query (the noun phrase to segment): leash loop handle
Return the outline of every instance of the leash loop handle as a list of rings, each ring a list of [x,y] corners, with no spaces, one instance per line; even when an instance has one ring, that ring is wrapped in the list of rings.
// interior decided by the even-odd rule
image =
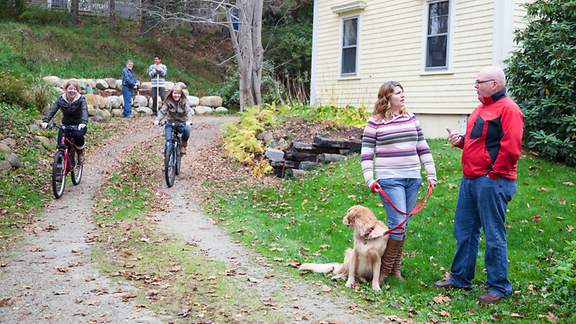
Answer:
[[[385,232],[384,235],[393,234],[398,235],[402,235],[406,233],[406,229],[405,225],[410,218],[415,215],[421,212],[426,206],[432,194],[433,188],[432,186],[428,186],[425,197],[424,196],[418,201],[413,210],[408,213],[399,209],[393,204],[391,200],[381,187],[378,187],[377,191],[382,198],[395,210],[399,213],[406,216],[404,221]]]

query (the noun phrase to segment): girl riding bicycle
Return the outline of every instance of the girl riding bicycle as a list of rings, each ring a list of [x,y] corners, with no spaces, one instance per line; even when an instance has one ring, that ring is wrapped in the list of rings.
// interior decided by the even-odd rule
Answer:
[[[80,87],[77,81],[70,80],[64,85],[65,92],[56,100],[42,120],[42,127],[47,128],[49,122],[60,109],[63,115],[61,123],[66,126],[77,125],[77,129],[65,130],[70,136],[73,142],[77,146],[78,160],[80,163],[84,163],[84,153],[85,135],[87,131],[88,115],[87,103],[84,97],[79,93]],[[58,135],[58,139],[57,143],[60,144],[63,136],[63,131],[59,128]]]
[[[174,128],[182,134],[182,141],[179,154],[186,155],[187,143],[190,133],[191,118],[193,114],[191,109],[188,105],[186,96],[181,87],[175,86],[166,98],[154,122],[155,125],[159,125],[162,120],[166,119],[165,132],[166,145],[169,145],[174,135]],[[172,126],[173,122],[176,126]]]

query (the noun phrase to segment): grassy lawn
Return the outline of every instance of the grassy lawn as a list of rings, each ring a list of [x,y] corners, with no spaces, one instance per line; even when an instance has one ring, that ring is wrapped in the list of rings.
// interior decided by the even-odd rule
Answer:
[[[552,163],[530,156],[523,157],[519,165],[517,194],[509,205],[508,224],[510,275],[514,291],[513,296],[500,304],[483,307],[476,304],[477,297],[484,292],[486,277],[483,260],[483,241],[480,250],[477,266],[475,288],[468,292],[436,290],[432,285],[449,270],[455,247],[453,235],[453,216],[461,177],[460,150],[447,146],[444,140],[430,141],[439,174],[439,184],[427,208],[411,222],[405,249],[406,256],[403,265],[404,282],[389,280],[382,293],[373,293],[366,284],[350,294],[359,301],[367,301],[371,310],[375,307],[384,313],[398,313],[416,320],[469,321],[517,320],[540,321],[559,319],[568,322],[575,321],[574,311],[576,304],[574,300],[557,301],[553,299],[545,282],[547,271],[566,245],[565,240],[575,240],[576,191],[572,183],[576,177],[576,169]],[[223,225],[245,243],[253,246],[264,255],[276,261],[296,260],[302,262],[341,262],[344,250],[352,244],[350,229],[342,225],[342,218],[349,207],[355,204],[365,205],[373,209],[381,219],[385,219],[385,213],[376,195],[371,193],[363,182],[358,157],[353,157],[345,161],[314,172],[312,176],[302,181],[288,181],[280,191],[262,188],[222,196],[207,206],[207,210],[223,219]],[[323,276],[316,274],[305,276],[310,280],[319,280]],[[343,287],[344,282],[330,283],[336,287]]]

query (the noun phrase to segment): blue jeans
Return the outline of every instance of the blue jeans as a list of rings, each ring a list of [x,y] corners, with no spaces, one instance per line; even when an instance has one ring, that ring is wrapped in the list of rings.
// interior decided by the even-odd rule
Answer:
[[[401,211],[410,212],[415,207],[418,195],[418,191],[422,184],[422,180],[419,178],[391,178],[389,179],[379,179],[378,182],[381,187],[395,206]],[[407,216],[398,212],[391,206],[380,195],[380,198],[385,208],[388,219],[388,227],[392,228],[403,222]],[[406,234],[396,234],[395,230],[389,237],[395,240],[403,240]],[[405,225],[407,229],[408,222]]]
[[[507,276],[508,269],[507,243],[505,222],[507,205],[516,192],[516,181],[503,178],[494,180],[484,176],[473,179],[462,178],[455,215],[454,226],[454,235],[457,242],[456,251],[451,268],[451,276],[450,280],[453,285],[460,287],[471,287],[474,276],[480,239],[480,228],[484,229],[486,243],[485,254],[485,264],[487,271],[487,284],[489,292],[501,296],[509,296],[512,292],[512,286]]]
[[[184,123],[179,123],[174,127],[170,124],[168,122],[165,126],[165,133],[166,147],[167,149],[173,139],[174,133],[174,128],[183,135],[182,136],[182,140],[186,142],[189,138],[190,134],[190,130],[188,126]]]
[[[123,116],[126,117],[130,116],[132,113],[131,106],[132,90],[130,87],[124,86],[122,88],[122,94],[124,101]]]

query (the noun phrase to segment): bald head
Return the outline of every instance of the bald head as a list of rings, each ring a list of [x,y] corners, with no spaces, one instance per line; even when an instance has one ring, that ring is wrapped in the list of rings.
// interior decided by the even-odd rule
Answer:
[[[478,75],[478,79],[484,80],[489,79],[496,81],[499,85],[500,89],[501,88],[506,86],[506,79],[504,71],[499,67],[497,66],[491,66],[485,68],[480,71]]]

